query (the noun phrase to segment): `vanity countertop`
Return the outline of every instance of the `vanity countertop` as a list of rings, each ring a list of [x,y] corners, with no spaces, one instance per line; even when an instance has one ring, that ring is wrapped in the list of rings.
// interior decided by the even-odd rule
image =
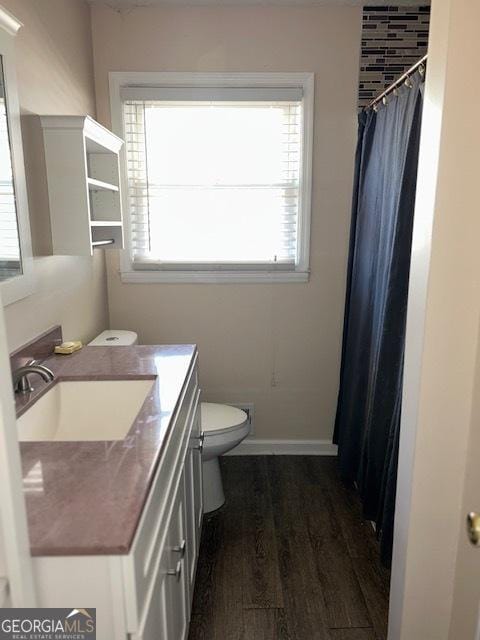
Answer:
[[[20,444],[31,553],[35,556],[86,555],[115,555],[128,553],[153,479],[180,396],[194,361],[197,348],[193,345],[169,345],[171,346],[87,347],[69,356],[52,356],[43,363],[55,373],[55,382],[72,380],[152,379],[152,389],[127,435],[123,440],[103,442],[24,442]],[[45,393],[48,386],[41,383],[33,401]],[[18,416],[29,408],[32,402],[25,406],[17,405]]]

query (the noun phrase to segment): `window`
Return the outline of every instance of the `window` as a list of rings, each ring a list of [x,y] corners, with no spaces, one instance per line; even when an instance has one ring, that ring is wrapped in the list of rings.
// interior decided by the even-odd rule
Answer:
[[[191,75],[191,86],[141,86],[128,84],[118,88],[126,158],[126,186],[125,209],[129,223],[129,243],[127,260],[122,261],[123,277],[130,281],[207,281],[306,280],[308,276],[308,254],[311,127],[307,127],[312,105],[306,106],[305,74],[290,74],[289,82],[284,86],[231,86],[224,77],[222,86],[205,86],[209,79]],[[271,74],[270,82],[281,80],[276,74]],[[248,78],[229,76],[238,82]]]

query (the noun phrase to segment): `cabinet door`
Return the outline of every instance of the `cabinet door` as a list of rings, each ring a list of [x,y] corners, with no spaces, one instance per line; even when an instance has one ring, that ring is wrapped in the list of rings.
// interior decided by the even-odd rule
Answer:
[[[199,436],[200,414],[198,406],[193,417],[193,423],[190,441],[185,462],[186,500],[187,542],[187,553],[189,586],[190,602],[193,596],[196,566],[199,551],[201,526],[203,511],[202,475],[201,448]]]
[[[185,482],[186,494],[185,498],[186,510],[187,538],[187,554],[189,597],[191,602],[193,595],[195,578],[196,562],[199,550],[199,542],[197,537],[197,533],[195,509],[194,460],[194,454],[198,452],[193,448],[196,444],[194,441],[187,451],[185,462]]]
[[[153,584],[153,588],[149,603],[139,633],[132,635],[132,640],[185,640],[187,635],[189,618],[188,575],[184,542],[186,538],[185,505],[185,473],[182,474],[168,528],[157,577]]]
[[[194,506],[196,529],[196,535],[198,546],[200,543],[200,539],[203,515],[203,487],[202,464],[202,453],[201,448],[195,448],[193,451],[193,476],[194,498]],[[201,422],[200,403],[196,410],[194,431],[202,436],[201,429]]]
[[[167,580],[159,578],[154,584],[152,596],[147,611],[145,619],[138,634],[133,634],[128,637],[134,640],[168,640],[169,638],[167,625],[168,621],[165,614],[166,610],[166,590],[168,587]]]
[[[166,551],[168,556],[165,580],[164,599],[165,608],[164,612],[167,623],[167,640],[183,640],[187,636],[190,610],[187,557],[186,552],[186,537],[187,539],[185,500],[185,473],[183,473],[170,524],[167,547]]]

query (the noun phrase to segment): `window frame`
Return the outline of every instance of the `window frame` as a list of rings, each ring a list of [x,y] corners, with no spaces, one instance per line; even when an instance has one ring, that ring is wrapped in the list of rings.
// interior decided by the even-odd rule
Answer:
[[[166,267],[147,265],[143,268],[133,267],[131,255],[130,224],[128,193],[128,178],[126,168],[126,150],[124,144],[120,154],[120,169],[122,189],[125,247],[120,253],[120,274],[123,283],[234,283],[305,282],[309,281],[310,233],[312,185],[313,123],[314,99],[314,74],[309,72],[276,73],[217,73],[157,72],[109,72],[109,79],[112,131],[124,139],[123,105],[121,95],[123,87],[150,88],[202,87],[209,88],[301,88],[303,92],[303,124],[302,137],[303,151],[298,222],[298,233],[297,262],[290,268],[278,268],[274,266],[260,270],[253,270],[247,266],[237,265],[230,268],[225,264],[216,269],[201,270],[192,263],[191,268],[175,269],[170,264]]]

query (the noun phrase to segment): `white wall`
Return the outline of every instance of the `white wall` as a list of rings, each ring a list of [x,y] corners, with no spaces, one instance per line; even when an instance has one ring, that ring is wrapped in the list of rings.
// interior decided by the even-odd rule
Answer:
[[[5,308],[9,348],[14,349],[54,324],[63,324],[66,338],[79,338],[86,340],[105,328],[108,324],[105,264],[102,252],[95,253],[94,259],[47,255],[51,252],[51,239],[47,205],[47,194],[41,154],[42,142],[35,124],[37,114],[95,114],[90,10],[85,0],[1,0],[3,5],[24,24],[16,38],[16,62],[21,110],[26,172],[34,253],[39,257],[33,262],[38,287],[33,295]]]
[[[139,8],[121,13],[97,7],[92,10],[97,113],[102,124],[110,125],[108,71],[315,71],[316,88],[313,208],[311,253],[311,281],[307,284],[245,285],[123,285],[119,279],[117,254],[107,261],[111,327],[137,330],[143,343],[197,342],[200,350],[201,379],[205,399],[220,401],[253,401],[256,406],[256,437],[263,438],[331,439],[337,396],[354,153],[356,138],[356,96],[358,84],[361,20],[360,7],[219,7]]]

